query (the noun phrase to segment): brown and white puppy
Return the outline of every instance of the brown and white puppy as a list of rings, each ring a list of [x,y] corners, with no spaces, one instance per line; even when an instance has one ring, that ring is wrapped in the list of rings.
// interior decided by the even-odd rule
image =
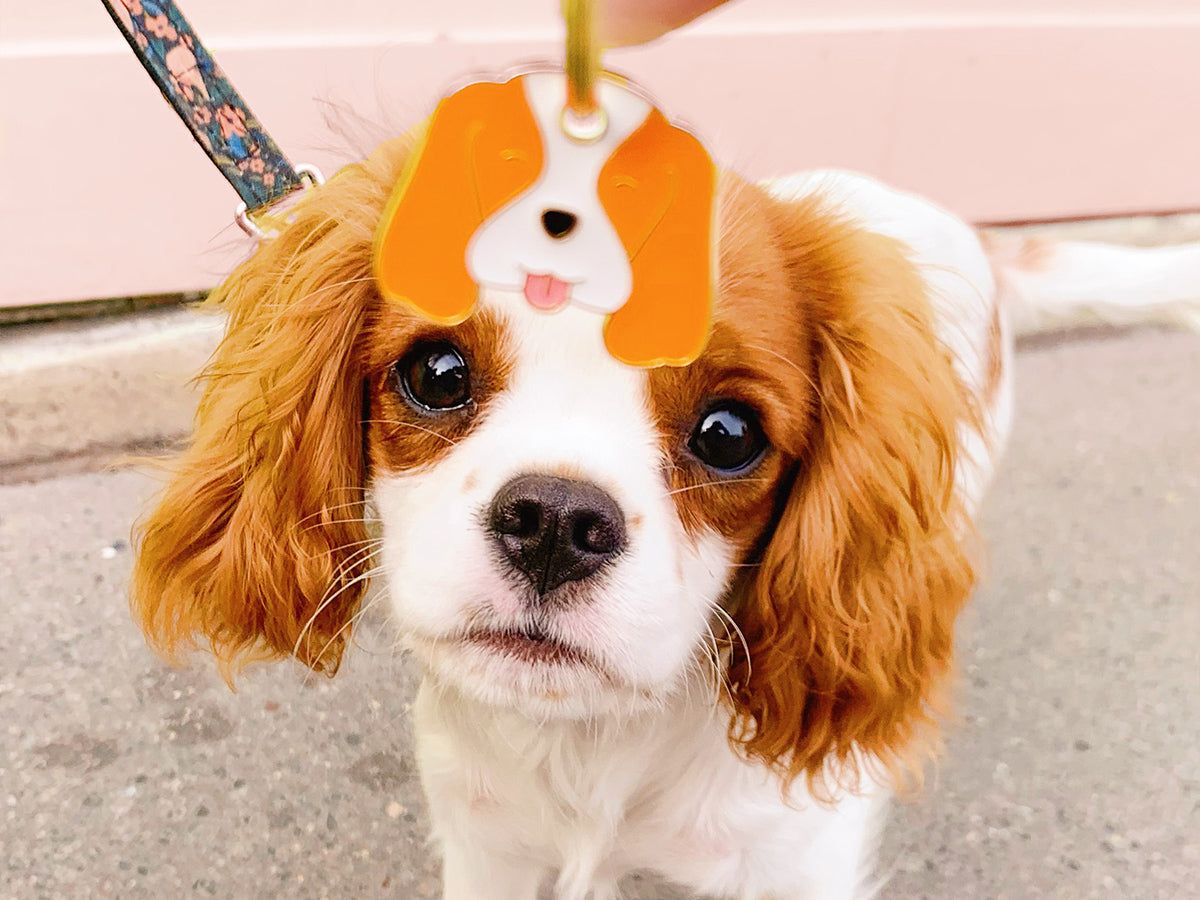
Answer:
[[[533,900],[548,869],[562,898],[612,897],[623,873],[648,868],[712,897],[847,898],[868,890],[874,825],[888,790],[918,770],[937,739],[934,719],[953,660],[953,624],[975,581],[972,520],[1011,417],[1008,330],[992,266],[972,229],[932,205],[852,175],[816,174],[756,186],[726,174],[718,182],[719,277],[711,339],[698,361],[683,368],[633,369],[607,353],[596,314],[572,305],[549,315],[514,292],[486,289],[473,316],[442,326],[380,296],[370,263],[377,227],[411,146],[399,139],[348,168],[298,207],[292,224],[238,268],[212,299],[228,316],[228,333],[209,368],[193,441],[142,529],[132,604],[153,645],[171,655],[199,639],[231,674],[248,661],[293,656],[320,672],[336,671],[370,575],[385,575],[395,621],[426,675],[414,709],[419,761],[445,863],[445,896],[451,900]],[[1174,262],[1141,255],[1137,294],[1114,299],[1112,316],[1197,315],[1200,252],[1190,247]],[[1005,270],[1006,302],[1079,308],[1067,287],[1082,270],[1070,246]],[[1105,248],[1086,265],[1123,278],[1124,252]],[[368,497],[382,528],[368,531]]]

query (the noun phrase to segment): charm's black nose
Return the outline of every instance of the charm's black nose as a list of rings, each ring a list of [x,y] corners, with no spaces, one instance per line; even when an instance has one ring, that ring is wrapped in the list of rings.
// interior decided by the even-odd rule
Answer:
[[[542,223],[545,230],[552,238],[559,239],[567,237],[576,227],[578,220],[575,214],[560,209],[546,209],[542,215]]]
[[[488,525],[490,534],[512,565],[527,578],[541,597],[566,582],[582,580],[621,553],[626,543],[624,518],[614,499],[594,484],[544,475],[523,475],[512,479],[497,492],[490,507]]]

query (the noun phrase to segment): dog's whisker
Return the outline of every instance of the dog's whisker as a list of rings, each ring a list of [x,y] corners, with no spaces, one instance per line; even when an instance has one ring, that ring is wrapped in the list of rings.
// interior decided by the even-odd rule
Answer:
[[[363,624],[366,619],[366,613],[375,607],[384,595],[376,593],[363,609],[357,614],[361,621],[355,624],[352,630],[351,640],[353,644],[359,651],[374,657],[384,657],[390,664],[397,658],[394,652],[394,641],[387,637],[386,633],[394,631],[392,624],[386,616],[380,616],[376,629],[371,635],[369,640],[364,640],[366,633]]]
[[[334,552],[338,552],[348,550],[352,548],[365,546],[372,544],[382,544],[382,539],[378,537],[363,539],[363,540],[347,542],[334,548]]]
[[[733,635],[736,635],[746,657],[747,677],[751,671],[751,655],[749,645],[744,633],[731,614],[718,603],[711,603],[710,607],[716,615],[718,621],[722,621],[732,643]]]
[[[351,501],[345,503],[332,505],[304,516],[295,523],[298,528],[310,521],[332,512],[344,509],[352,508],[356,506],[365,505],[366,501],[364,498],[359,500]],[[358,519],[364,521],[370,521],[365,516]],[[327,523],[320,523],[321,526]]]
[[[336,550],[348,550],[353,547],[359,548],[340,563],[335,571],[335,577],[340,577],[345,574],[351,569],[361,564],[365,559],[369,559],[374,553],[375,549],[383,550],[382,538],[370,538],[362,541],[349,542],[339,546]]]
[[[363,424],[378,424],[388,426],[405,427],[420,431],[443,441],[452,446],[457,446],[458,441],[431,429],[409,422],[405,422],[396,420],[380,419],[363,420]]]
[[[672,489],[666,492],[666,496],[671,496],[707,487],[728,485],[738,483],[746,483],[765,482],[770,480],[768,479],[753,477],[744,477],[740,478],[733,478],[718,480],[714,480]]]
[[[342,584],[331,592],[327,590],[327,595],[321,602],[305,623],[298,635],[293,647],[292,655],[298,657],[300,646],[306,635],[322,612],[339,596],[346,590],[363,580],[363,574],[361,574]],[[335,580],[331,587],[339,581],[350,569],[367,564],[378,548],[382,550],[382,542],[373,542],[357,551],[339,565],[334,574]]]
[[[711,683],[710,687],[718,696],[721,692],[721,688],[725,685],[720,660],[720,651],[718,639],[712,629],[711,625],[706,623],[701,647],[703,658],[708,664]]]
[[[307,531],[315,530],[331,525],[361,523],[377,523],[378,519],[365,519],[362,517],[353,517],[355,518],[336,519],[320,522],[307,526],[300,530]]]
[[[348,621],[331,640],[336,640],[342,630],[349,628],[351,632],[351,639],[356,647],[365,652],[372,652],[360,644],[355,633],[356,627],[385,595],[381,592],[375,592],[370,598]],[[383,567],[379,567],[375,571],[373,577],[382,573]]]
[[[341,594],[357,585],[369,580],[382,572],[384,567],[376,567],[362,572],[343,585],[327,600],[321,606],[326,606]],[[346,629],[358,616],[352,616],[347,622],[342,624],[334,634],[326,641],[312,661],[314,663],[322,659],[325,653],[337,640]],[[313,615],[314,620],[319,613]]]

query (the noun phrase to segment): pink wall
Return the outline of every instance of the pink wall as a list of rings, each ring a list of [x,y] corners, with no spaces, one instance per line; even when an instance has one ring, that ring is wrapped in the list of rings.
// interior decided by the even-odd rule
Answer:
[[[696,128],[722,163],[752,177],[816,166],[857,168],[930,196],[973,219],[994,222],[1200,208],[1200,16],[1192,0],[1147,0],[1131,15],[1127,0],[918,0],[896,15],[894,0],[841,0],[835,18],[794,0],[745,0],[659,45],[611,53],[607,63],[653,89],[664,107]],[[6,8],[0,42],[0,306],[197,289],[213,285],[250,246],[230,219],[236,199],[158,95],[97,3],[55,0]],[[557,0],[507,1],[501,22],[495,0],[447,0],[441,3],[338,0],[339,20],[330,22],[327,0],[186,0],[181,4],[264,123],[295,161],[314,162],[327,171],[427,113],[446,85],[463,73],[558,53]],[[329,103],[348,108],[366,120],[352,147],[322,120]]]

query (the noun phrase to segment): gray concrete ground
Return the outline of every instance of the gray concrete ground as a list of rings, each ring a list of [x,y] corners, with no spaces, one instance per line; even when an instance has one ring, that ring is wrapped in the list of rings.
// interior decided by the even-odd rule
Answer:
[[[187,431],[199,397],[190,380],[200,371],[221,336],[224,323],[219,316],[201,314],[192,309],[164,308],[127,316],[0,327],[0,483],[45,466],[60,471],[69,460],[84,467],[100,457],[131,448],[152,447]]]
[[[1148,331],[1026,346],[1019,359],[1020,412],[1010,454],[984,515],[992,572],[961,624],[960,721],[951,726],[946,757],[920,798],[897,808],[882,847],[888,898],[1200,898],[1200,338]],[[202,657],[189,670],[169,670],[149,653],[127,615],[123,590],[130,565],[129,527],[152,486],[141,474],[118,472],[57,476],[0,490],[0,898],[435,898],[438,865],[425,843],[425,811],[413,773],[406,708],[413,682],[382,614],[367,622],[342,674],[331,682],[285,665],[256,671],[230,694]],[[649,880],[631,883],[632,898],[676,898],[680,895]]]

